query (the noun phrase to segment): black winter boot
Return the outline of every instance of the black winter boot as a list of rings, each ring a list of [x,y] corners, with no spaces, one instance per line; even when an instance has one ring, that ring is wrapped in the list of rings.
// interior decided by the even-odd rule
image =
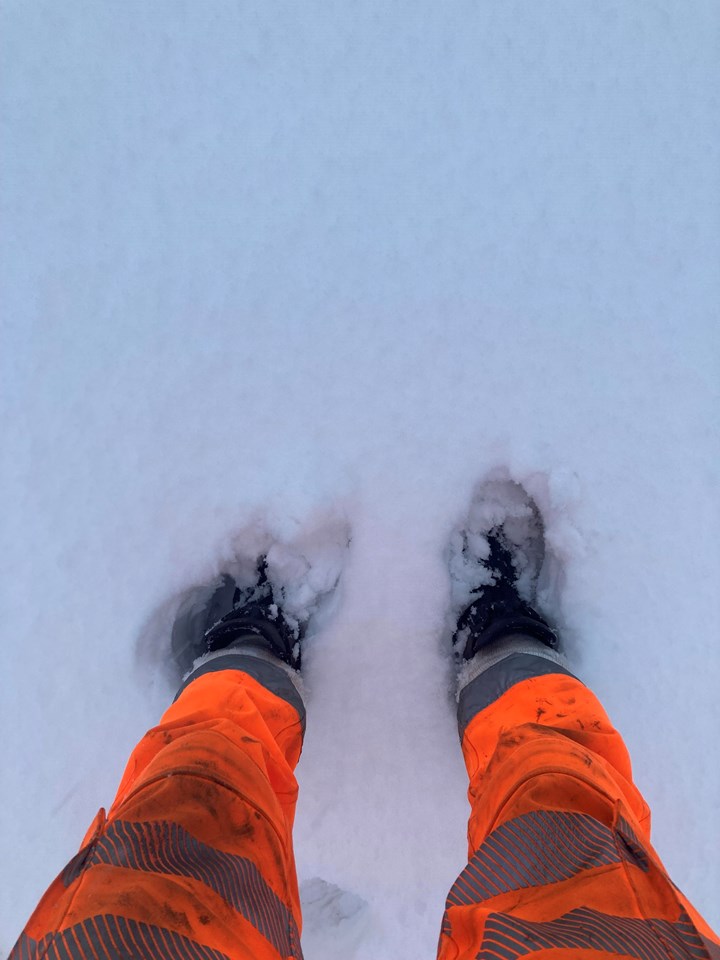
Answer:
[[[256,584],[242,589],[230,574],[223,573],[214,584],[194,590],[179,608],[172,630],[172,648],[175,659],[183,671],[189,670],[196,659],[204,654],[232,646],[236,649],[244,645],[264,649],[296,670],[300,667],[300,629],[289,625],[283,615],[281,607],[267,578],[266,560],[263,556],[259,562]]]
[[[475,597],[459,617],[453,639],[453,648],[460,659],[468,661],[481,649],[495,641],[511,635],[521,635],[533,638],[552,648],[558,647],[557,635],[539,613],[528,603],[521,598],[517,589],[517,573],[501,527],[495,527],[486,535],[490,550],[489,556],[483,564],[492,575],[493,583],[479,587],[474,591]]]

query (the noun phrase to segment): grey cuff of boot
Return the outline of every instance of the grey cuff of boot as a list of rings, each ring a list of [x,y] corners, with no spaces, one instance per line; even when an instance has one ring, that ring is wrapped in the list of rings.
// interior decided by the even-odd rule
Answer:
[[[526,679],[549,674],[561,674],[574,677],[564,656],[558,651],[547,646],[540,641],[523,635],[511,635],[493,643],[481,650],[469,661],[464,664],[458,677],[457,695],[459,732],[461,739],[468,724],[479,712],[493,703],[513,685]]]
[[[263,647],[243,642],[241,646],[232,645],[223,649],[207,653],[195,660],[191,669],[183,678],[181,685],[174,699],[176,700],[187,686],[194,680],[206,674],[231,669],[239,670],[251,676],[272,693],[278,696],[294,707],[299,715],[304,733],[306,713],[303,697],[303,684],[299,673]]]

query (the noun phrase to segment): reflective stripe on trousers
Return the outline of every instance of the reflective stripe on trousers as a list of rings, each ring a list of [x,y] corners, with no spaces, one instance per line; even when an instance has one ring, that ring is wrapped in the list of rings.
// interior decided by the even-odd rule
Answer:
[[[291,831],[298,788],[293,773],[302,746],[302,706],[282,671],[223,669],[217,667],[188,684],[157,727],[149,731],[134,751],[108,817],[101,811],[78,854],[49,888],[11,954],[12,960],[114,960],[172,958],[187,960],[300,960],[300,912]],[[476,678],[464,702],[479,706],[462,717],[462,747],[470,779],[469,861],[448,895],[438,951],[439,960],[506,960],[535,955],[587,960],[621,956],[649,960],[720,960],[717,938],[669,880],[649,841],[650,812],[633,783],[627,751],[596,698],[574,676],[547,672],[547,660],[538,664],[536,677],[527,659]]]
[[[106,818],[101,810],[80,852],[48,889],[12,953],[12,960],[90,960],[181,958],[185,960],[257,960],[300,959],[300,910],[292,843],[292,829],[297,793],[294,771],[302,746],[302,719],[297,708],[242,670],[228,669],[203,674],[187,685],[156,727],[148,732],[133,752],[114,803]],[[278,669],[270,686],[298,701],[287,677]]]
[[[476,678],[461,701],[462,748],[470,781],[469,861],[448,894],[438,950],[439,960],[513,960],[535,954],[579,960],[621,955],[645,960],[720,960],[717,938],[669,879],[650,843],[650,811],[632,780],[630,758],[623,742],[595,696],[576,678],[564,672],[549,672],[548,663],[532,657],[508,658],[505,683],[502,663]],[[473,717],[463,716],[463,706],[474,702],[483,705]],[[537,676],[527,665],[537,659]]]

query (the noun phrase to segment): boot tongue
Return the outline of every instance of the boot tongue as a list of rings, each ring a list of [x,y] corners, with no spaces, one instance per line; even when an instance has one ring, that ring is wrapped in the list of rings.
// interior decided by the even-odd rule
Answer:
[[[228,612],[234,608],[238,591],[236,584],[233,578],[227,574],[222,574],[218,585],[210,599],[205,616],[207,624],[211,626],[221,620]]]
[[[517,576],[510,551],[499,528],[495,528],[486,536],[490,549],[487,566],[497,582],[506,581],[512,583],[516,582]]]

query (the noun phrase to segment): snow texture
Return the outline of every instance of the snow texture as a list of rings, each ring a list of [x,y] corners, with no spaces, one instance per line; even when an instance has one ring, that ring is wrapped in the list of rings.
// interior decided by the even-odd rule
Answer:
[[[3,773],[0,949],[9,949],[44,888],[75,851],[98,806],[110,803],[130,749],[173,698],[167,663],[172,614],[186,589],[216,576],[255,523],[285,544],[341,517],[352,533],[334,603],[309,644],[303,670],[308,697],[308,730],[299,776],[296,854],[306,907],[308,960],[401,960],[434,954],[446,892],[466,861],[466,781],[454,722],[452,663],[445,636],[451,593],[447,557],[450,534],[464,521],[477,483],[497,479],[521,483],[542,513],[566,653],[627,738],[638,784],[654,810],[654,842],[674,879],[712,923],[720,923],[720,801],[718,415],[720,340],[717,39],[720,9],[713,0],[610,0],[588,5],[566,0],[360,0],[354,3],[158,0],[7,0],[0,9],[2,84],[2,409]]]

